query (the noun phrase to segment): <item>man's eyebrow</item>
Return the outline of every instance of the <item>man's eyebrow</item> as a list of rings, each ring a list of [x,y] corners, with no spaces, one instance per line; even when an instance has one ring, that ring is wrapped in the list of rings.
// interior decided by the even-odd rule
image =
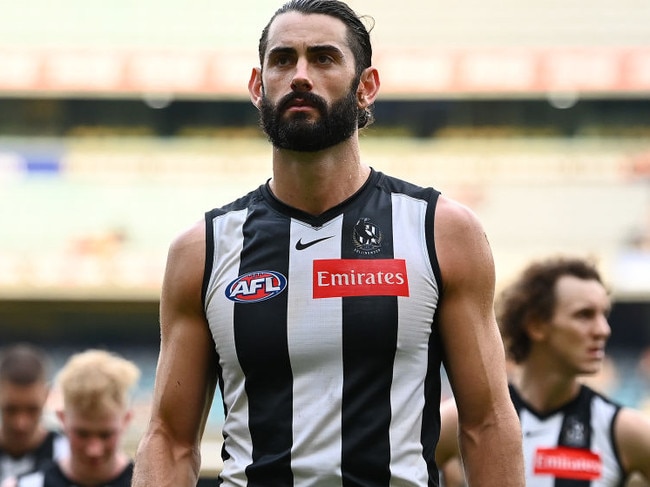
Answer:
[[[325,44],[321,45],[316,45],[307,47],[307,52],[311,54],[315,53],[324,52],[330,52],[335,54],[340,57],[344,56],[343,52],[337,47],[333,45],[329,44]],[[269,50],[269,56],[281,54],[294,54],[297,52],[295,48],[291,47],[275,47]]]
[[[293,48],[289,47],[276,47],[269,50],[269,56],[281,54],[292,54],[296,52],[297,51]]]
[[[327,44],[322,45],[317,45],[308,47],[307,51],[310,53],[325,52],[331,52],[336,54],[341,57],[345,54],[337,47],[333,45]]]

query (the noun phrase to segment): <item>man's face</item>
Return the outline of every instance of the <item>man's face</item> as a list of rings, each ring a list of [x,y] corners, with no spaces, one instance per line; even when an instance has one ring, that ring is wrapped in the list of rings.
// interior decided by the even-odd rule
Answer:
[[[0,407],[2,423],[2,443],[4,448],[14,455],[21,455],[32,449],[35,445],[37,433],[45,403],[47,399],[49,390],[47,384],[42,382],[26,385],[15,384],[7,381],[0,381]]]
[[[606,289],[597,280],[585,280],[570,276],[563,276],[556,284],[556,305],[555,312],[549,325],[549,332],[547,338],[547,345],[554,360],[573,374],[592,374],[599,371],[605,357],[605,347],[611,331],[607,318],[610,310],[611,303]]]
[[[346,26],[340,20],[326,15],[307,15],[291,12],[276,17],[269,31],[269,41],[262,72],[264,92],[260,106],[260,114],[263,127],[274,146],[290,150],[311,152],[328,148],[350,138],[356,132],[358,111],[357,92],[359,80],[355,73],[355,63],[353,54],[347,45]]]
[[[64,431],[70,442],[71,464],[75,473],[87,483],[95,483],[103,481],[112,474],[119,451],[121,439],[128,423],[129,414],[118,408],[104,408],[90,413],[78,410],[73,407],[68,407],[58,413]]]
[[[265,132],[274,146],[284,149],[305,152],[314,152],[328,148],[348,139],[355,132],[357,125],[357,111],[355,90],[351,90],[349,94],[328,107],[324,99],[308,92],[300,93],[292,93],[275,105],[265,96],[262,101],[260,112],[261,121]],[[307,103],[321,114],[319,118],[312,120],[300,113],[284,116],[287,106],[294,102],[299,99],[303,103]]]

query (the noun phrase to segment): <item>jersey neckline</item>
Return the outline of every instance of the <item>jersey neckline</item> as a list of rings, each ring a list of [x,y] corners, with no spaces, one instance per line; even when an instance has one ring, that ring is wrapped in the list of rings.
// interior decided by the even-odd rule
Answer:
[[[368,195],[368,188],[376,184],[379,180],[382,174],[371,167],[369,176],[362,186],[355,193],[345,200],[322,213],[318,215],[313,215],[301,210],[286,204],[277,198],[270,189],[270,179],[264,184],[260,188],[262,196],[273,209],[283,214],[306,223],[314,227],[321,227],[329,221],[343,213],[345,209],[356,202],[361,200]]]

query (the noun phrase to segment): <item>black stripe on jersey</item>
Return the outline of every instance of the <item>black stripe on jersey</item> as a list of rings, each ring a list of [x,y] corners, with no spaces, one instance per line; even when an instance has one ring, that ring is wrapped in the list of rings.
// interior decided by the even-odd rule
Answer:
[[[579,395],[566,408],[557,442],[558,446],[566,446],[572,448],[587,449],[591,449],[591,436],[592,432],[591,421],[591,404],[593,395],[589,393],[589,389],[585,388],[581,388]],[[557,487],[589,487],[591,484],[591,480],[569,479],[556,477],[554,484]]]
[[[59,435],[51,430],[47,435],[45,439],[33,453],[32,455],[34,459],[34,470],[38,470],[49,464],[53,460],[54,454],[54,444],[56,439]]]
[[[209,284],[209,280],[214,261],[214,234],[213,219],[220,213],[215,209],[205,213],[205,254],[204,273],[201,294],[202,308],[205,310],[207,289]]]
[[[292,385],[293,381],[287,339],[287,303],[288,289],[272,299],[254,303],[234,303],[234,334],[238,359],[246,378],[245,386],[249,403],[249,424],[252,442],[252,464],[247,467],[248,487],[289,486],[294,483],[291,468],[292,426],[293,406]],[[277,271],[288,277],[288,257],[290,220],[271,211],[264,205],[253,206],[243,227],[244,238],[240,268],[240,275],[255,271]],[[268,245],[269,239],[267,233],[274,235],[273,245]],[[277,230],[278,226],[286,226],[285,230]],[[257,212],[267,212],[267,215],[256,215]],[[251,219],[256,222],[254,226],[250,224]]]
[[[435,245],[435,234],[434,230],[435,220],[435,214],[440,193],[434,190],[430,190],[429,198],[425,198],[429,203],[427,207],[425,218],[426,238],[428,253],[433,270],[438,286],[438,303],[440,303],[443,297],[443,283]]]
[[[438,322],[439,313],[435,313],[433,321],[431,334],[429,340],[429,358],[428,371],[425,381],[425,403],[423,413],[422,439],[423,453],[429,474],[429,487],[437,487],[439,476],[438,470],[435,460],[435,448],[438,442],[441,422],[439,412],[441,392],[440,375],[442,351]],[[440,193],[434,190],[429,190],[428,204],[425,216],[426,241],[429,257],[438,287],[438,304],[440,305],[443,295],[442,278],[435,248],[435,235],[434,231],[435,219],[435,211]]]
[[[397,296],[360,296],[342,298],[342,336],[344,381],[342,399],[342,474],[344,487],[358,486],[371,487],[388,486],[390,482],[390,443],[389,430],[391,418],[391,389],[394,359],[397,345]],[[367,256],[367,258],[387,259],[393,258],[392,209],[390,198],[381,198],[381,192],[371,192],[376,201],[370,201],[345,214],[342,230],[342,259],[359,258],[354,245],[353,232],[358,220],[367,216],[360,212],[366,207],[377,208],[372,222],[380,229],[382,236],[380,252]],[[381,215],[381,220],[377,221],[377,215]]]
[[[437,321],[438,314],[435,314],[431,334],[429,340],[429,354],[428,371],[425,381],[425,404],[423,410],[423,421],[421,437],[421,442],[423,446],[423,456],[425,460],[429,477],[428,487],[438,487],[439,483],[439,474],[438,467],[435,460],[435,452],[439,437],[441,424],[440,413],[440,404],[441,392],[440,375],[442,350]]]

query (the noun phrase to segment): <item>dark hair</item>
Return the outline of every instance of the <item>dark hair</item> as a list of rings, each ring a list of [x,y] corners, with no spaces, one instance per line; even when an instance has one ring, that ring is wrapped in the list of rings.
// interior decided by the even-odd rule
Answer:
[[[526,325],[534,321],[549,321],[555,312],[556,300],[555,286],[560,277],[571,276],[585,280],[595,280],[602,284],[602,279],[594,263],[584,259],[576,258],[556,257],[532,263],[525,269],[517,280],[501,292],[496,304],[496,314],[508,355],[518,364],[527,358],[531,348],[531,341],[526,330]]]
[[[277,16],[293,11],[305,14],[321,14],[330,16],[340,20],[347,26],[347,38],[348,44],[354,56],[356,78],[360,78],[362,71],[372,65],[372,48],[370,38],[372,27],[366,28],[361,18],[345,3],[339,0],[290,0],[275,12],[263,30],[260,38],[258,47],[260,66],[264,66],[264,58],[268,45],[268,36],[271,25]],[[363,110],[359,109],[358,120],[358,127],[362,128],[372,123],[373,119],[372,109],[369,107]],[[369,20],[373,23],[371,17],[363,17]]]
[[[3,350],[0,356],[0,381],[5,381],[22,386],[27,385],[31,385],[40,382],[47,382],[48,376],[49,361],[45,352],[38,347],[28,344],[16,344]]]

